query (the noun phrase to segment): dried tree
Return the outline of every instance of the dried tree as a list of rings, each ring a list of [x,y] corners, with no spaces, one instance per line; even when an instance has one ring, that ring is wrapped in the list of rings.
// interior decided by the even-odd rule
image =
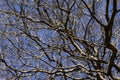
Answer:
[[[119,6],[120,0],[1,0],[0,5],[0,36],[0,79],[13,80],[106,80],[119,80],[120,70],[120,55],[119,51],[120,47],[119,48],[120,42],[119,38],[120,30],[120,13],[119,15],[120,10]]]

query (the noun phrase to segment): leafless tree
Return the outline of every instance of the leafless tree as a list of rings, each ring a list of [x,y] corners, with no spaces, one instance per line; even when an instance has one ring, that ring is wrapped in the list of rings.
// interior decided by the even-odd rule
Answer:
[[[119,28],[120,22],[120,1],[118,0],[0,0],[0,58],[0,79],[11,80],[120,80],[120,55],[119,51],[120,47],[120,26]]]

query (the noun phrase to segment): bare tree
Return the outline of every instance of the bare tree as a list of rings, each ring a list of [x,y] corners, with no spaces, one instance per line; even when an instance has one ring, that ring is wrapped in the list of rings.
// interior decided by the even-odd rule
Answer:
[[[120,10],[119,6],[120,0],[1,0],[0,5],[0,45],[0,79],[13,80],[120,80],[120,55],[119,51],[120,47],[120,42],[119,38],[120,30],[120,13],[119,15]]]

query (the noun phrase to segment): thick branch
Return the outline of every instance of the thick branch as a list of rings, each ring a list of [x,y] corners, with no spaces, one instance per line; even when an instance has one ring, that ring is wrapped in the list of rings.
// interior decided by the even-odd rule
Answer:
[[[105,16],[108,23],[109,21],[109,0],[106,0],[106,13]]]

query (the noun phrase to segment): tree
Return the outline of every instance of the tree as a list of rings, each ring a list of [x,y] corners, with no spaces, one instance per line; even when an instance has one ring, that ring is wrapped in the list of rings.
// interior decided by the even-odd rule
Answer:
[[[120,62],[119,43],[119,39],[120,27],[119,29],[120,21],[119,15],[120,10],[119,6],[120,0],[98,0],[100,1],[94,0],[1,0],[0,7],[0,15],[1,19],[0,34],[0,79],[19,80],[25,80],[27,79],[34,80],[89,80],[120,80],[120,65],[119,60]]]

